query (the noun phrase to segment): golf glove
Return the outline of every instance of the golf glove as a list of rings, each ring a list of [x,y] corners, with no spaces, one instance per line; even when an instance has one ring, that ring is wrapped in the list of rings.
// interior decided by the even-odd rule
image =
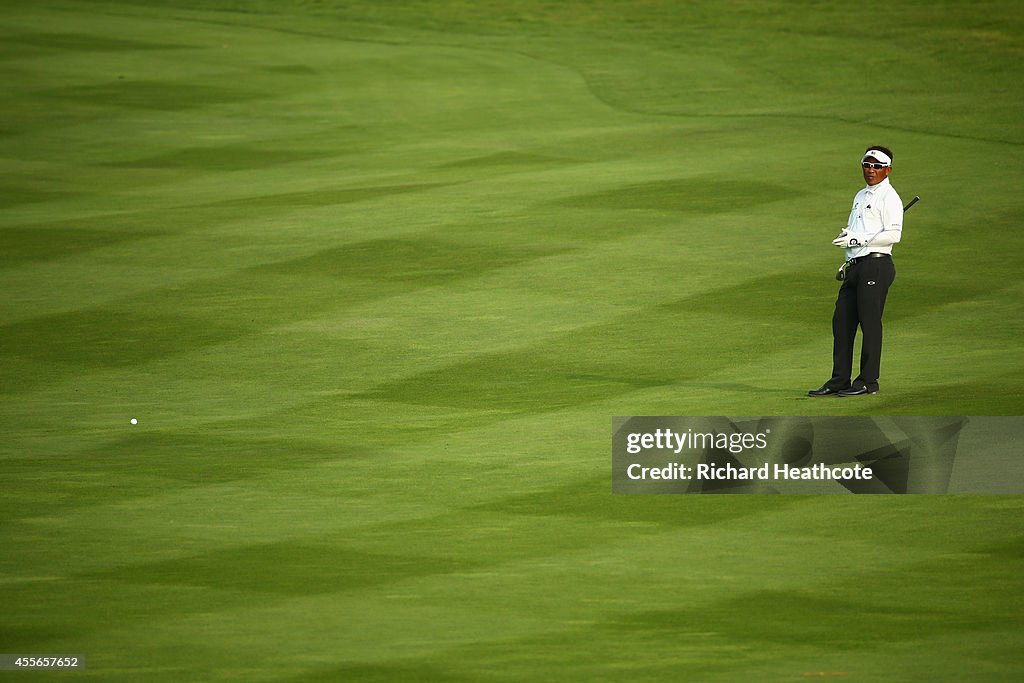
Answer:
[[[845,230],[844,230],[832,241],[833,245],[842,248],[846,248],[862,246],[864,245],[864,241],[863,237],[852,234]]]

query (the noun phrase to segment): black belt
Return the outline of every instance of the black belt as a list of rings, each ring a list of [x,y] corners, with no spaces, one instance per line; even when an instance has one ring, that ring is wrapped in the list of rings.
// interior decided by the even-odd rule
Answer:
[[[886,253],[872,252],[867,255],[850,259],[848,263],[852,264],[856,264],[860,261],[871,258],[891,258],[891,255]]]

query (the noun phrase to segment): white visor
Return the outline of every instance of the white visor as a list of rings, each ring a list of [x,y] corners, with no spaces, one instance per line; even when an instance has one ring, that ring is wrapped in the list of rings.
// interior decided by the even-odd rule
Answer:
[[[866,153],[862,159],[862,163],[870,158],[873,158],[887,166],[891,166],[892,160],[888,155],[881,151],[876,149],[871,149]]]

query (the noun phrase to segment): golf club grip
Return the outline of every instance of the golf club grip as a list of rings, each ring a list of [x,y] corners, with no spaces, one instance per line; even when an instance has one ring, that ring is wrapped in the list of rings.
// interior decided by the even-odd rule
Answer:
[[[915,196],[907,205],[903,207],[904,212],[908,211],[911,207],[912,207],[920,200],[920,196]]]

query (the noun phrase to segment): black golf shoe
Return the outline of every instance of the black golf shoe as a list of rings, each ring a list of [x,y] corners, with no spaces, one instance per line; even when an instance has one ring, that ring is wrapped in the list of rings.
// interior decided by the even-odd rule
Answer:
[[[872,389],[863,385],[859,385],[857,386],[853,386],[838,392],[838,396],[844,397],[866,395],[880,393],[877,387]]]
[[[850,389],[850,386],[842,389],[831,388],[827,383],[818,389],[808,391],[807,395],[815,397],[826,396],[834,396],[839,395],[842,391],[846,391]]]

